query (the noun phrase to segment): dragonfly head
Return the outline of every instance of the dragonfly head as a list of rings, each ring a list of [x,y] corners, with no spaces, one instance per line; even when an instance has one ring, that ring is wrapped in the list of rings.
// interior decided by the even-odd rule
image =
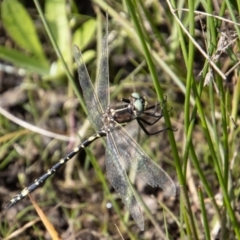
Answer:
[[[148,103],[145,96],[140,96],[138,93],[134,92],[136,93],[132,93],[130,99],[131,97],[131,103],[135,110],[136,115],[138,115],[142,113],[143,113],[146,108],[148,104]]]

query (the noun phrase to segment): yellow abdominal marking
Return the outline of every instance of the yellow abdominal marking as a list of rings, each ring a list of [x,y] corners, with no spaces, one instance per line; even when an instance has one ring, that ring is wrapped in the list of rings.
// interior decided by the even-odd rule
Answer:
[[[24,197],[28,195],[29,193],[28,189],[26,188],[21,192],[21,196]]]

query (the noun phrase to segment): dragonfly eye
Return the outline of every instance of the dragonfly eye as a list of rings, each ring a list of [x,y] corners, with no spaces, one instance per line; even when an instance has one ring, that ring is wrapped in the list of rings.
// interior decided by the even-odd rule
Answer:
[[[135,100],[133,104],[135,109],[138,111],[136,112],[142,112],[144,109],[144,105],[142,101],[140,100],[142,99],[139,99]]]
[[[135,92],[131,94],[131,97],[135,99],[140,99],[140,95],[137,93]]]

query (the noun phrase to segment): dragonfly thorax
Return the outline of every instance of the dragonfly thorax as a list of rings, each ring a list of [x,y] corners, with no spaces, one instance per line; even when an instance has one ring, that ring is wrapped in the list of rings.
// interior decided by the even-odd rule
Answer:
[[[102,120],[104,125],[103,128],[106,132],[110,132],[116,128],[116,124],[117,124],[115,117],[115,114],[116,110],[110,107],[109,106],[104,114],[103,113]]]

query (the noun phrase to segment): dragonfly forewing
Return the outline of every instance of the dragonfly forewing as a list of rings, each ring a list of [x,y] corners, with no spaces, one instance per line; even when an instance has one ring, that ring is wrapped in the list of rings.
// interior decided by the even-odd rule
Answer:
[[[103,113],[103,110],[100,103],[98,98],[94,90],[94,88],[86,67],[82,57],[82,54],[77,46],[73,46],[73,55],[78,67],[78,70],[79,80],[82,90],[86,106],[87,106],[88,112],[88,117],[90,122],[95,129],[96,130],[101,129],[103,125],[101,117]]]
[[[105,35],[102,40],[102,50],[100,64],[99,73],[98,75],[96,88],[97,90],[97,95],[101,104],[102,107],[105,111],[109,105],[109,77],[108,58],[108,46],[107,42],[108,32],[107,25],[106,27],[106,31]]]
[[[117,147],[115,143],[111,132],[107,135],[106,156],[106,170],[107,176],[111,184],[121,197],[122,200],[134,220],[142,231],[144,230],[144,219],[140,208],[137,201],[133,190],[125,171],[124,167],[121,163],[121,158],[118,151]]]

